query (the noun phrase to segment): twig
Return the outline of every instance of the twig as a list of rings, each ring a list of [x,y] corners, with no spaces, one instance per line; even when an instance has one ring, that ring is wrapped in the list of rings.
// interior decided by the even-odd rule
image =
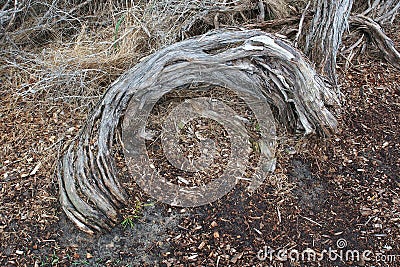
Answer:
[[[301,17],[299,24],[298,31],[295,38],[294,43],[294,45],[297,49],[298,45],[298,42],[301,35],[304,21],[305,17],[306,14],[310,5],[311,1],[309,1],[304,10]]]
[[[265,9],[264,5],[263,0],[259,0],[258,5],[258,7],[260,11],[260,13],[258,17],[258,22],[263,22],[265,19]]]
[[[363,33],[362,36],[351,46],[343,51],[343,53],[347,53],[352,51],[352,50],[360,45],[363,40],[365,35]]]
[[[279,207],[277,205],[276,210],[277,208],[278,222],[278,226],[281,222],[281,215]]]
[[[309,221],[310,222],[315,224],[321,227],[323,226],[319,223],[307,217],[300,215],[299,216]]]

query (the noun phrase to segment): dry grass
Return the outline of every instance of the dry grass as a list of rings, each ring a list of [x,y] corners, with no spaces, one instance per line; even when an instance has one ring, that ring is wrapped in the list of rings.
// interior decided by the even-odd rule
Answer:
[[[230,1],[223,0],[215,1],[204,0],[186,1],[169,0],[159,1],[154,0],[146,1],[77,1],[54,0],[50,1],[30,1],[26,0],[19,3],[10,1],[4,5],[0,13],[1,25],[4,31],[0,36],[2,40],[0,74],[3,78],[4,88],[20,95],[35,94],[44,90],[47,98],[55,100],[82,100],[78,104],[91,103],[87,98],[98,97],[113,80],[143,57],[159,48],[194,35],[201,34],[211,29],[226,26],[236,26],[256,19],[260,9],[256,1],[247,0],[243,1],[234,0]],[[289,14],[284,0],[278,1],[265,1],[265,9],[268,16],[280,18]]]
[[[283,18],[289,16],[289,10],[287,6],[288,4],[286,0],[268,0],[264,2],[267,4],[266,5],[267,13],[269,17],[274,18]]]
[[[0,73],[4,80],[4,87],[20,95],[35,94],[44,90],[48,98],[55,100],[75,100],[83,99],[87,102],[87,97],[95,97],[101,95],[104,90],[113,80],[143,57],[164,46],[222,25],[234,26],[246,19],[250,20],[255,17],[250,11],[256,6],[249,1],[176,1],[172,0],[158,1],[152,0],[147,2],[121,1],[105,1],[100,3],[89,1],[75,1],[75,6],[65,1],[41,2],[27,2],[24,7],[9,5],[9,9],[13,10],[14,17],[2,23],[5,33],[1,36],[4,42],[1,52],[1,66]]]

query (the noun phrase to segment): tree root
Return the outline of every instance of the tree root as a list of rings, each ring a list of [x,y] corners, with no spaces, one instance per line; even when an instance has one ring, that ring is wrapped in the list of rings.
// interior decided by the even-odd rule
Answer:
[[[384,32],[381,26],[376,22],[370,18],[366,17],[362,15],[350,16],[350,26],[353,27],[367,36],[376,46],[380,51],[384,59],[398,69],[400,69],[400,53],[396,49],[393,42]]]

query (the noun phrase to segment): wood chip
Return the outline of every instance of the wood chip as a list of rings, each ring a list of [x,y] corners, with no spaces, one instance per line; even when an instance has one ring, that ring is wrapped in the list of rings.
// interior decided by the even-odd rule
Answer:
[[[362,207],[360,210],[362,216],[368,216],[372,214],[373,212],[370,208]]]
[[[31,172],[30,174],[31,176],[35,175],[41,166],[41,162],[39,162],[34,168]]]
[[[243,253],[244,252],[240,253],[239,253],[234,256],[231,260],[231,261],[234,265],[241,257],[242,259]]]
[[[217,238],[216,239],[220,237],[219,233],[218,232],[214,232],[213,236],[215,237],[213,238]]]
[[[198,249],[202,249],[206,244],[203,240],[198,247]]]

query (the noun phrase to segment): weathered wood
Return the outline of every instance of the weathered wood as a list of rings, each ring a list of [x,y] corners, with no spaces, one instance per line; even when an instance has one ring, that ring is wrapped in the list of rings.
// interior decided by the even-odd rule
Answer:
[[[305,34],[305,44],[303,50],[310,60],[314,62],[319,73],[328,77],[333,84],[337,86],[336,63],[336,59],[338,50],[341,43],[343,33],[348,26],[348,22],[347,22],[353,2],[353,0],[340,0],[336,1],[324,0],[314,0],[314,16],[309,30]]]
[[[354,7],[356,13],[360,15],[368,17],[381,24],[381,25],[389,23],[393,23],[400,9],[400,1],[396,0],[378,0],[370,1],[364,0],[362,1],[357,1]]]
[[[400,53],[396,49],[393,42],[384,32],[381,26],[376,22],[372,19],[362,15],[356,15],[350,17],[350,26],[365,34],[376,46],[380,51],[384,59],[397,68],[400,69]]]
[[[70,143],[59,161],[58,173],[60,189],[60,202],[68,217],[83,231],[90,233],[112,227],[118,219],[118,210],[126,201],[127,197],[124,189],[118,180],[115,162],[111,151],[115,141],[120,139],[114,137],[120,131],[119,126],[130,102],[134,100],[144,105],[149,105],[156,98],[184,84],[195,84],[199,83],[222,86],[251,94],[261,101],[270,105],[277,111],[276,120],[289,130],[302,130],[306,134],[317,133],[322,135],[331,133],[336,130],[337,122],[333,114],[327,109],[326,105],[334,106],[339,104],[335,92],[316,72],[299,51],[275,36],[257,30],[239,31],[225,31],[212,32],[206,35],[180,42],[167,47],[146,58],[114,82],[91,113],[78,137]]]

